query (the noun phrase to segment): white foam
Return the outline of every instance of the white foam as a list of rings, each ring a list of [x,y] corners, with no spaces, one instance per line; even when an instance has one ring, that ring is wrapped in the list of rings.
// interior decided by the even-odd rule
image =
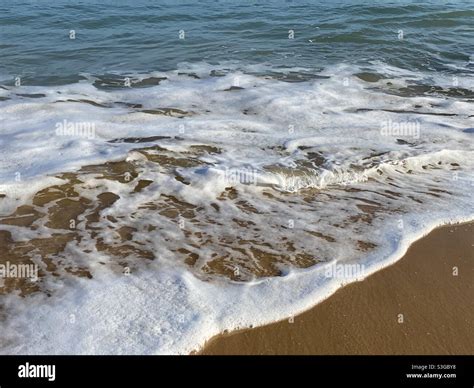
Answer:
[[[9,318],[2,329],[3,337],[2,353],[28,353],[83,354],[134,353],[141,354],[188,353],[221,331],[269,323],[298,313],[323,300],[349,280],[325,277],[325,269],[332,264],[365,264],[365,276],[400,259],[410,243],[440,224],[474,219],[472,195],[474,158],[469,102],[444,96],[403,97],[383,92],[386,82],[401,86],[424,80],[424,75],[375,64],[375,70],[389,78],[375,83],[380,90],[352,75],[360,69],[346,66],[335,67],[323,73],[332,77],[292,84],[236,70],[222,77],[209,77],[210,66],[185,65],[203,79],[195,79],[172,72],[155,74],[169,79],[152,88],[100,91],[87,82],[52,88],[28,87],[0,93],[13,99],[1,102],[0,175],[4,192],[15,186],[15,173],[20,170],[31,190],[15,198],[16,203],[29,202],[32,192],[53,183],[47,174],[77,169],[83,165],[127,157],[127,152],[148,144],[112,143],[107,141],[125,137],[171,136],[157,143],[173,155],[183,156],[194,145],[212,145],[221,151],[197,157],[203,163],[196,167],[176,168],[189,185],[177,181],[166,166],[151,165],[139,152],[128,153],[128,159],[139,166],[143,178],[155,182],[141,192],[132,194],[133,185],[88,177],[78,188],[83,196],[93,200],[101,190],[115,192],[121,198],[103,214],[119,216],[115,227],[133,225],[137,230],[134,241],[152,249],[157,258],[154,262],[133,266],[131,276],[117,274],[116,269],[98,263],[112,261],[103,253],[96,250],[94,240],[83,238],[80,245],[68,244],[64,260],[87,262],[94,276],[93,280],[68,277],[46,279],[51,298],[39,294],[24,299],[11,295],[3,298]],[[286,276],[253,280],[251,272],[245,274],[247,282],[243,285],[218,277],[209,278],[203,269],[215,252],[233,257],[235,265],[252,265],[252,245],[270,254],[287,253],[291,258],[281,269]],[[140,206],[163,197],[172,196],[201,208],[185,226],[188,238],[173,220]],[[57,136],[54,125],[66,119],[71,122],[90,122],[95,124],[95,137]],[[175,108],[194,113],[181,119],[138,112],[117,102],[142,104],[144,109]],[[309,269],[295,270],[291,256],[303,252],[326,261]],[[15,241],[49,235],[45,225],[27,233],[18,227],[1,225],[3,230],[10,230]],[[192,270],[176,257],[176,249],[197,250],[202,258]],[[217,201],[226,188],[237,188],[240,201],[257,210],[250,213],[232,201]],[[117,238],[105,217],[100,218],[98,236],[111,243]],[[369,200],[377,209],[371,222],[356,219]],[[230,180],[229,175],[243,170],[256,175],[255,183]],[[420,131],[403,137],[392,124],[414,123]],[[111,107],[103,108],[83,103],[55,102],[59,99],[88,99]],[[34,99],[14,97],[15,92],[44,93],[47,97]],[[360,240],[377,246],[369,254],[357,248]],[[236,217],[256,227],[238,227],[233,221]],[[232,241],[238,241],[243,254],[232,250]],[[381,128],[389,124],[395,133],[386,135]],[[285,241],[292,241],[296,252],[289,252]],[[83,231],[85,221],[80,219],[76,230]],[[317,193],[304,191],[309,188],[325,189]],[[335,240],[329,244],[314,234]],[[234,85],[245,89],[224,91]],[[218,212],[210,205],[218,203]],[[294,228],[285,227],[293,220]],[[456,116],[439,116],[445,112]]]
[[[120,276],[98,271],[94,280],[76,280],[74,286],[60,291],[52,298],[39,296],[26,300],[16,297],[10,297],[8,308],[14,309],[17,317],[1,332],[10,343],[0,351],[5,354],[186,354],[199,349],[206,341],[223,331],[264,324],[290,317],[309,308],[328,297],[344,284],[340,280],[326,277],[325,271],[328,265],[305,270],[295,271],[282,278],[269,278],[249,284],[241,284],[202,282],[187,271],[174,267],[150,266],[133,274]],[[365,277],[393,263],[405,253],[410,243],[426,234],[438,224],[430,222],[421,225],[418,219],[415,226],[410,226],[403,236],[396,236],[387,243],[386,256],[368,257],[362,262],[367,265]],[[441,223],[472,219],[473,213],[470,218],[453,218],[437,221]]]

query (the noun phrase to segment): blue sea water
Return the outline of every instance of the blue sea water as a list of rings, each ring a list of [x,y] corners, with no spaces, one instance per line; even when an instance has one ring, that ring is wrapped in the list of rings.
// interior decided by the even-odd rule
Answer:
[[[471,0],[444,0],[350,1],[244,0],[240,1],[222,0],[184,1],[123,0],[83,1],[61,0],[0,0],[0,80],[7,84],[17,77],[21,77],[23,82],[32,85],[62,84],[79,80],[83,74],[96,74],[161,71],[173,70],[181,63],[205,62],[215,64],[231,61],[247,64],[262,63],[285,68],[300,66],[317,71],[328,66],[341,63],[363,64],[376,59],[394,66],[411,70],[469,74],[473,74],[474,36],[474,8]],[[70,38],[72,29],[76,39]]]
[[[299,314],[358,277],[327,276],[327,265],[362,265],[364,277],[398,260],[413,241],[443,223],[474,220],[474,152],[473,141],[474,63],[474,9],[472,0],[273,1],[45,0],[0,0],[0,243],[0,265],[12,254],[39,264],[42,273],[37,292],[21,298],[17,288],[8,294],[0,281],[0,353],[39,354],[189,353],[222,331],[269,323]],[[65,217],[74,222],[74,229],[62,229]],[[75,238],[64,247],[60,234]],[[59,254],[50,247],[59,242]],[[123,276],[126,265],[132,276]]]

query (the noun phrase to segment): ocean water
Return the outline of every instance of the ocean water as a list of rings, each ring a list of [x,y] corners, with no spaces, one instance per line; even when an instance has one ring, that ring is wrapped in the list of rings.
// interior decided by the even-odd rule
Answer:
[[[176,70],[182,62],[217,64],[228,61],[235,61],[244,65],[267,63],[276,68],[306,67],[314,72],[335,64],[346,63],[365,65],[377,59],[389,65],[417,71],[470,74],[468,65],[473,56],[472,21],[474,13],[471,1],[397,1],[289,1],[229,1],[225,0],[185,1],[117,0],[92,1],[44,0],[18,1],[1,0],[0,17],[2,60],[0,66],[0,74],[5,82],[19,75],[29,85],[55,85],[80,81],[87,74],[102,75],[112,73],[147,72]],[[70,39],[70,30],[75,30],[75,39]],[[405,40],[398,39],[402,33]],[[289,39],[292,30],[294,39]]]
[[[474,11],[470,1],[199,1],[0,1],[0,11],[0,264],[28,263],[40,270],[38,279],[0,279],[1,353],[155,354],[192,352],[221,331],[252,326],[288,318],[318,303],[345,284],[361,279],[399,259],[413,241],[441,224],[474,219],[474,113]]]

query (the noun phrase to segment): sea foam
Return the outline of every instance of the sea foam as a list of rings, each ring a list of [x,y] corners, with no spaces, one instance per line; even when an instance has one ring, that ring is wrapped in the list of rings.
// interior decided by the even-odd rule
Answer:
[[[462,98],[436,94],[404,95],[401,89],[428,81],[422,74],[410,73],[376,63],[373,70],[385,76],[376,83],[368,83],[354,75],[360,70],[347,65],[324,70],[324,77],[291,83],[243,69],[234,69],[219,77],[209,76],[211,67],[203,64],[193,70],[201,79],[187,76],[184,70],[146,75],[167,79],[150,88],[117,88],[105,91],[93,87],[93,80],[72,85],[1,90],[0,114],[2,118],[0,172],[1,216],[6,216],[19,204],[30,204],[34,192],[62,180],[53,175],[90,165],[125,159],[138,167],[142,178],[154,183],[136,194],[128,183],[102,179],[91,173],[82,175],[83,182],[76,187],[82,197],[94,201],[101,192],[112,192],[121,198],[102,213],[96,238],[82,238],[80,244],[69,244],[64,260],[87,262],[93,279],[66,276],[43,280],[52,297],[39,293],[23,298],[13,295],[1,296],[7,319],[3,324],[1,353],[106,354],[185,354],[200,348],[209,339],[223,331],[269,323],[286,318],[310,308],[352,280],[326,276],[328,267],[338,264],[361,264],[365,270],[361,279],[401,258],[410,244],[440,224],[473,220],[473,153],[471,126],[471,103]],[[136,230],[133,243],[151,249],[156,257],[153,261],[134,266],[130,274],[119,274],[103,263],[114,261],[94,247],[98,237],[111,244],[117,240],[114,228],[132,225]],[[173,197],[195,211],[179,228],[179,217],[169,218],[144,206]],[[12,225],[0,225],[0,229],[10,232],[15,242],[52,235],[43,222],[35,231]],[[215,253],[230,258],[229,268],[239,268],[240,282],[209,269]],[[280,276],[259,276],[261,253],[279,258],[275,264]],[[393,124],[408,121],[417,122],[420,136],[387,131]],[[57,124],[66,121],[77,128],[93,124],[94,133],[56,132]],[[185,265],[176,253],[181,247],[202,256],[191,269]],[[303,253],[315,260],[315,266],[300,265]],[[218,199],[231,188],[237,192],[237,199]],[[85,219],[77,224],[78,233],[86,232]],[[472,88],[471,81],[459,79],[465,89]],[[23,95],[41,93],[46,96],[31,99]],[[141,148],[158,144],[159,148],[141,152]],[[195,150],[204,145],[208,151],[197,155]],[[437,82],[444,88],[447,81],[441,77]],[[107,216],[118,219],[113,226]]]

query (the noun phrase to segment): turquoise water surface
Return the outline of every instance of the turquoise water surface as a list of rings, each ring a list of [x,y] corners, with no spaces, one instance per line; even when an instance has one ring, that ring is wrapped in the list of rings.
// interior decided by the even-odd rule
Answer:
[[[117,73],[163,71],[176,69],[180,63],[206,62],[216,64],[232,61],[245,64],[263,63],[271,66],[289,68],[298,66],[317,71],[328,66],[345,62],[358,65],[377,60],[405,69],[453,73],[472,74],[474,49],[474,11],[472,1],[413,1],[409,0],[389,1],[238,1],[223,0],[185,1],[158,1],[144,0],[128,1],[0,0],[0,78],[6,84],[12,83],[15,77],[21,77],[23,83],[34,85],[62,84],[78,81],[86,74],[99,75]]]

